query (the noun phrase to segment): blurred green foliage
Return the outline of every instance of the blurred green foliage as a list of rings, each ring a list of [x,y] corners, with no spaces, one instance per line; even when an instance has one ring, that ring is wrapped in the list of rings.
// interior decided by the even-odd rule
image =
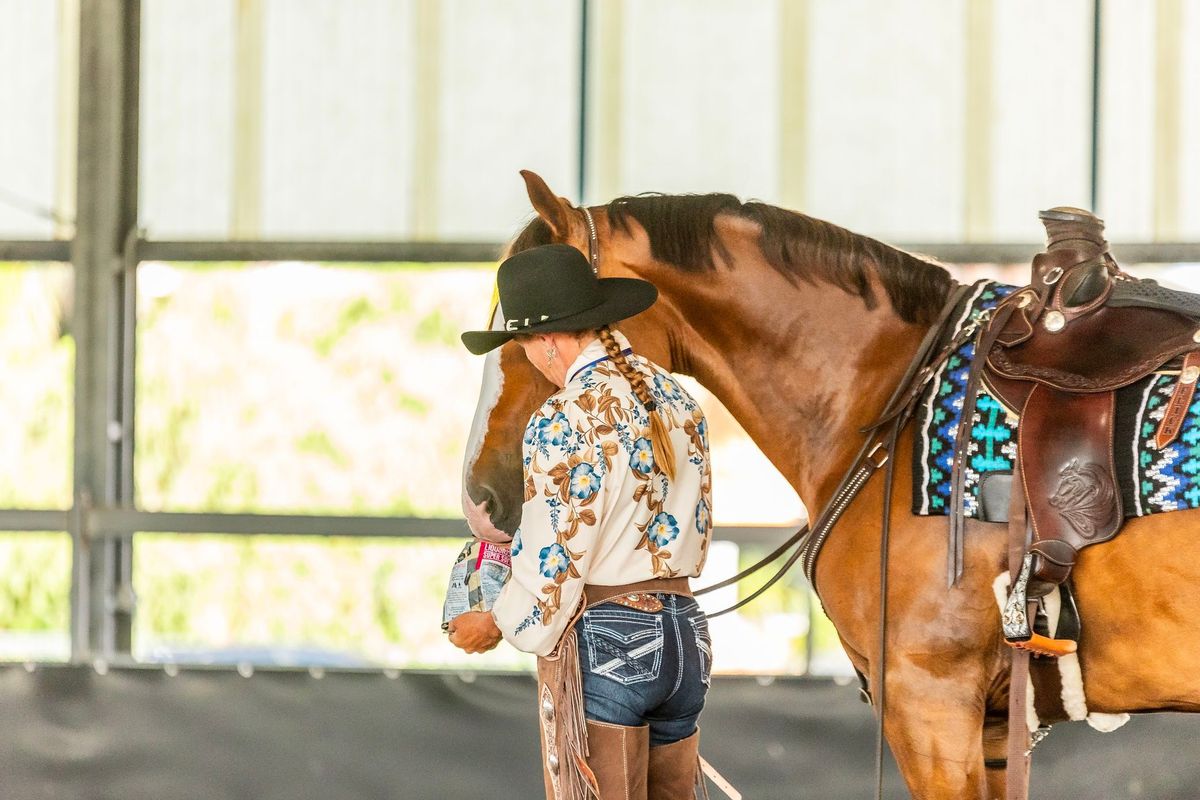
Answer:
[[[136,475],[137,503],[148,510],[284,512],[457,517],[461,459],[475,406],[479,360],[467,354],[457,338],[462,330],[479,327],[491,301],[493,266],[146,264],[139,271]],[[374,663],[434,667],[528,668],[533,659],[504,646],[481,658],[449,648],[440,629],[442,595],[460,541],[138,534],[135,538],[136,652],[144,657],[169,657],[169,652],[264,645],[339,650]],[[11,424],[0,435],[6,450],[24,456],[0,471],[0,507],[69,507],[73,346],[62,310],[70,271],[0,267],[0,363],[14,380],[0,382]],[[69,622],[70,541],[63,535],[0,536],[0,630],[65,634]],[[741,638],[772,629],[779,617],[802,622],[810,615],[808,592],[783,580],[743,612]],[[796,623],[771,642],[791,653],[776,668],[802,670],[807,626]],[[819,646],[838,646],[826,623],[814,631]],[[739,556],[743,567],[761,555],[746,548]]]
[[[0,409],[4,410],[5,424],[0,427],[0,451],[10,456],[0,461],[0,507],[35,508],[66,508],[70,506],[74,350],[67,315],[71,286],[69,269],[61,265],[35,265],[0,263]]]
[[[64,534],[38,533],[0,533],[0,629],[7,631],[38,632],[66,631],[70,612],[69,593],[71,569],[71,548],[69,538]]]
[[[459,346],[459,335],[462,329],[444,316],[440,310],[435,310],[422,317],[415,330],[415,338],[418,343],[426,344],[441,345],[449,347]]]

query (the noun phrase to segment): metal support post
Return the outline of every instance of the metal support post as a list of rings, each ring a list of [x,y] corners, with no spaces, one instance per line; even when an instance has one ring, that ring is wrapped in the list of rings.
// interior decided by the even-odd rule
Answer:
[[[92,540],[85,526],[90,507],[132,507],[132,346],[134,310],[131,261],[125,255],[137,218],[138,91],[140,0],[82,0],[80,7],[79,112],[76,238],[71,253],[75,271],[74,328],[76,333],[74,502],[77,512],[70,517],[73,546],[71,653],[74,661],[109,658],[130,652],[132,623],[131,601],[132,535]]]
[[[1091,104],[1090,155],[1090,209],[1095,213],[1099,213],[1100,173],[1100,132],[1101,98],[1103,9],[1102,0],[1093,0],[1092,71]]]

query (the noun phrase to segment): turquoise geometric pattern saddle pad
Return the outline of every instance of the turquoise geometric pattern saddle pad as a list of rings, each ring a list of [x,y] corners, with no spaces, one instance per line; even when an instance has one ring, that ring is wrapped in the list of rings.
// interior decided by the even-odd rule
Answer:
[[[1126,517],[1200,507],[1200,392],[1189,408],[1179,436],[1161,451],[1154,446],[1154,437],[1179,375],[1162,371],[1117,392],[1117,420],[1114,427],[1115,463]],[[917,410],[913,462],[913,513],[919,515],[948,515],[951,492],[950,477],[969,369],[975,355],[973,341],[959,348],[934,374]],[[978,517],[980,480],[989,473],[1011,473],[1015,461],[1019,420],[982,388],[972,420],[965,475],[964,507],[967,517]],[[954,334],[979,314],[996,306],[1018,287],[987,281],[976,284],[957,316]]]

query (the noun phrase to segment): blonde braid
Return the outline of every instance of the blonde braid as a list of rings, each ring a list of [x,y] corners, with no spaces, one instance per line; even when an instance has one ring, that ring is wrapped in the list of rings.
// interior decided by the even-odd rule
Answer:
[[[606,325],[596,330],[596,334],[605,348],[606,352],[620,373],[630,384],[636,396],[649,413],[650,421],[650,440],[655,463],[670,481],[675,479],[675,455],[674,448],[669,436],[669,429],[665,418],[666,410],[658,406],[645,382],[645,376],[628,362],[610,327]]]

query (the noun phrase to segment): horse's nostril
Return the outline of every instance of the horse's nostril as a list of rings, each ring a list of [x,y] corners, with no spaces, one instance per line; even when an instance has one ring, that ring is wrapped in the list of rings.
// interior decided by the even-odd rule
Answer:
[[[483,499],[486,505],[486,509],[494,524],[503,518],[503,507],[498,494],[490,486],[484,485],[480,487],[484,495]]]

